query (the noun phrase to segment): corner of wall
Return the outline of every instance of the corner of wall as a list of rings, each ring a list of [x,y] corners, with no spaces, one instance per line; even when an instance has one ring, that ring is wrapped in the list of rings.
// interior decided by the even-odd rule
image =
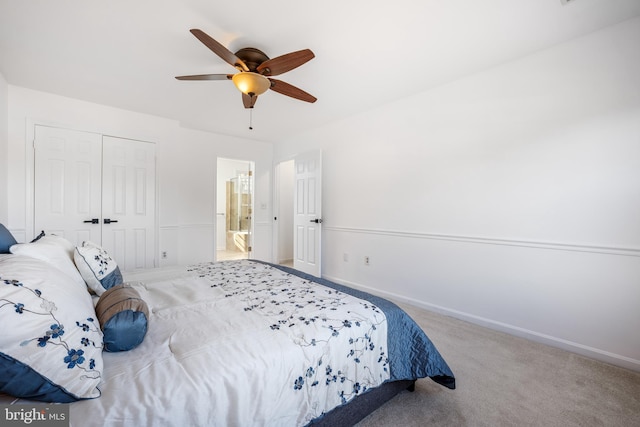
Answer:
[[[7,170],[8,148],[8,84],[1,72],[0,75],[0,223],[6,223],[8,218],[8,181]]]

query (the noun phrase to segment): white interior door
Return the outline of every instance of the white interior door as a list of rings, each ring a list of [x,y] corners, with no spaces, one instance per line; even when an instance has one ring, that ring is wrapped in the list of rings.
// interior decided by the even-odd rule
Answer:
[[[155,261],[155,144],[65,129],[36,125],[35,129],[34,152],[34,225],[36,234],[43,230],[48,234],[57,234],[66,238],[76,245],[81,245],[83,241],[90,241],[103,246],[115,260],[123,271],[154,267]]]
[[[120,268],[126,271],[154,267],[155,237],[155,144],[107,136],[103,136],[103,143],[102,230],[102,246],[114,257]]]
[[[34,153],[35,170],[34,175],[34,231],[36,235],[42,230],[49,234],[56,234],[64,237],[79,246],[83,241],[88,240],[100,243],[102,218],[101,211],[101,166],[102,148],[101,135],[97,134],[43,126],[35,126]]]
[[[321,151],[315,151],[296,156],[294,160],[295,179],[294,196],[294,268],[319,277],[321,273],[321,157]]]

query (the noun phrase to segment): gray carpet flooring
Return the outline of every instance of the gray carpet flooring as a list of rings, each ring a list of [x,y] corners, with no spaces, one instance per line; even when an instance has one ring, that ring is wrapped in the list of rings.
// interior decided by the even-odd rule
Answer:
[[[456,375],[456,390],[449,390],[428,379],[419,379],[415,392],[402,392],[359,423],[357,427],[402,426],[603,426],[640,426],[640,372],[624,369],[548,346],[403,304],[399,304],[427,333]]]

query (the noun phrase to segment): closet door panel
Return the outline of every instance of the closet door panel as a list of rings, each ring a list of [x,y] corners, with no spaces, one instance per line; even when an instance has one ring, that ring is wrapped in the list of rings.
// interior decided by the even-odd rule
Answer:
[[[103,225],[102,232],[103,246],[113,255],[121,269],[127,271],[154,266],[155,240],[155,144],[119,138],[103,136]]]
[[[101,240],[101,151],[102,144],[101,135],[90,133],[37,125],[35,129],[34,152],[35,169],[34,176],[34,229],[36,234],[43,230],[48,234],[59,234],[77,245],[81,245],[83,241],[88,240],[100,244]]]

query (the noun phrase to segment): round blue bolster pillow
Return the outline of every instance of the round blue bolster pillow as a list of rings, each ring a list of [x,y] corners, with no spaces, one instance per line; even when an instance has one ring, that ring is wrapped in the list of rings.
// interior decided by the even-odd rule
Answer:
[[[104,350],[111,352],[128,351],[138,346],[143,340],[147,332],[149,313],[147,305],[135,289],[126,284],[120,284],[110,288],[102,294],[96,306],[96,313],[104,335]]]

